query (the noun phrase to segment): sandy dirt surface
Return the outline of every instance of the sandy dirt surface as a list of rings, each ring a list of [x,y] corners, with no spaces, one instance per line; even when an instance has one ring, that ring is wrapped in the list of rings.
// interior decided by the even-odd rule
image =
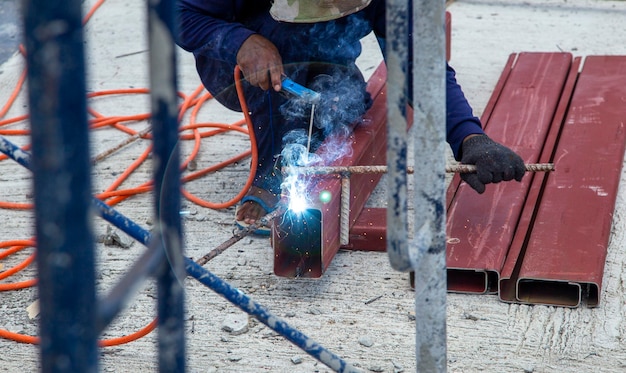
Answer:
[[[272,252],[267,238],[251,237],[244,239],[205,266],[298,329],[348,361],[370,372],[415,372],[415,350],[414,296],[406,273],[394,272],[385,253],[340,251],[330,267],[320,280],[293,280],[273,276]],[[626,279],[624,252],[625,241],[626,195],[620,188],[606,265],[600,307],[592,309],[502,304],[496,296],[448,294],[448,369],[452,372],[620,372],[626,369],[624,286]],[[496,1],[463,0],[452,3],[448,8],[453,17],[451,64],[457,69],[459,81],[479,116],[510,53],[525,51],[568,51],[578,56],[597,54],[626,54],[624,23],[626,16],[626,1],[556,0]],[[186,280],[188,372],[326,372],[331,370],[194,280]],[[92,93],[113,89],[147,87],[147,62],[144,7],[142,2],[107,0],[86,25],[88,86]],[[214,210],[183,200],[186,256],[198,258],[232,236],[234,207]],[[157,372],[154,332],[134,342],[101,349],[101,370],[105,372]],[[103,295],[128,269],[144,248],[113,228],[122,242],[115,244],[96,243],[98,292]],[[249,162],[243,161],[184,185],[188,191],[210,202],[226,201],[237,194],[246,180]],[[26,309],[37,297],[35,288],[0,293],[0,328],[30,335],[37,334],[37,318],[30,318]],[[104,338],[126,335],[146,326],[154,317],[156,287],[151,280],[142,287],[133,302],[105,332]],[[93,166],[93,192],[102,192],[149,146],[148,140],[139,140]],[[194,166],[200,170],[244,151],[249,146],[247,136],[232,132],[203,140]],[[29,202],[31,195],[30,174],[12,161],[0,161],[0,201]],[[35,371],[39,369],[37,346],[0,339],[0,372]],[[89,105],[104,116],[139,114],[149,112],[146,94],[129,94],[92,98]],[[33,220],[30,210],[1,209],[0,241],[32,238]],[[148,230],[152,224],[151,194],[142,194],[121,202],[115,208]],[[0,66],[0,103],[6,102],[24,67],[23,57],[16,55]],[[97,155],[129,137],[115,128],[92,130],[92,154]],[[181,51],[179,55],[180,92],[191,94],[199,85],[191,56]],[[198,122],[235,123],[242,115],[225,110],[211,101],[200,110]],[[370,75],[382,59],[372,38],[367,38],[359,64],[366,75]],[[130,189],[150,179],[151,166],[148,159],[121,187]],[[24,91],[3,119],[27,113]],[[248,324],[243,333],[230,333],[222,329],[233,318]],[[6,269],[25,259],[33,250],[28,249],[0,262]],[[95,217],[93,225],[96,236],[106,236],[109,224]],[[12,283],[34,277],[33,265],[10,279]],[[28,142],[26,136],[10,136],[10,140],[22,146]],[[127,124],[138,132],[148,126],[147,121]],[[192,142],[183,143],[183,156],[191,154]],[[25,128],[23,121],[9,128]],[[86,9],[94,2],[85,1]]]

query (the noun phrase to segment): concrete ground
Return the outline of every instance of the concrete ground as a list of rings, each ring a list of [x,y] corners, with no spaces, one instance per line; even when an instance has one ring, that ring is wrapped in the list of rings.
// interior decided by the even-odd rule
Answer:
[[[18,11],[18,5],[16,0],[0,0],[0,63],[4,63],[7,59],[11,57],[16,50],[19,44],[21,36],[21,32]]]
[[[385,253],[340,251],[321,280],[292,280],[273,276],[273,256],[267,238],[247,237],[205,266],[329,349],[368,372],[415,372],[415,351],[414,294],[409,285],[408,275],[391,270]],[[592,309],[503,304],[495,296],[449,294],[447,311],[448,369],[452,372],[620,372],[626,370],[626,317],[625,304],[626,261],[623,254],[626,238],[623,226],[626,215],[626,172],[622,175],[599,307]],[[452,65],[456,68],[461,85],[479,116],[510,53],[526,51],[568,51],[578,56],[598,54],[626,54],[625,1],[559,0],[456,0],[448,8],[452,15]],[[244,313],[192,279],[186,281],[188,371],[195,372],[326,372],[330,370],[254,319],[248,320],[248,328],[238,335],[222,329],[231,318],[247,319]],[[86,25],[88,86],[91,92],[147,86],[145,4],[138,2],[107,0]],[[184,200],[186,256],[198,258],[232,236],[234,208],[210,209]],[[154,332],[134,342],[101,349],[101,370],[105,372],[157,371]],[[143,248],[121,236],[124,244],[96,244],[98,289],[101,294],[120,278]],[[244,183],[249,165],[245,161],[185,185],[187,190],[209,201],[224,201],[233,197]],[[0,293],[0,328],[31,335],[37,334],[37,318],[30,318],[26,309],[37,298],[36,289]],[[154,316],[155,283],[148,282],[123,314],[105,331],[105,339],[129,334],[149,323]],[[101,193],[149,144],[141,139],[94,166],[93,190]],[[247,137],[231,133],[204,140],[195,165],[201,169],[247,149]],[[37,346],[0,339],[0,372],[37,371],[39,367]],[[27,202],[30,197],[30,175],[11,161],[0,161],[0,201]],[[107,116],[145,113],[149,110],[146,95],[114,95],[90,100],[90,107]],[[2,241],[31,238],[34,225],[30,211],[0,208]],[[115,208],[144,227],[151,227],[151,195],[138,195],[123,202]],[[24,67],[22,56],[14,55],[0,66],[0,104],[7,100]],[[179,53],[180,91],[189,95],[199,85],[191,55]],[[93,130],[92,141],[93,154],[99,154],[128,137],[114,129]],[[201,110],[198,121],[232,123],[242,117],[211,102]],[[374,42],[368,37],[359,63],[365,74],[371,74],[381,59]],[[140,167],[122,187],[132,187],[150,179],[150,163]],[[27,112],[24,91],[3,119],[12,118]],[[94,219],[95,235],[106,236],[108,223]],[[30,253],[22,253],[0,262],[7,268],[24,259]],[[11,282],[33,278],[35,270],[30,268],[11,278]],[[10,136],[10,140],[22,145],[29,141],[24,136]],[[147,122],[127,124],[138,131],[148,126]],[[189,155],[191,144],[185,143],[182,152]],[[7,128],[25,128],[23,121]],[[86,10],[95,1],[85,1]]]

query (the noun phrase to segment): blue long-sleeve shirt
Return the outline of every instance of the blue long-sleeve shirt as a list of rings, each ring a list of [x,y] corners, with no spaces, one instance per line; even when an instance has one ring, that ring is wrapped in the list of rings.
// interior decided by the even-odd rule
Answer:
[[[256,32],[243,25],[260,13],[267,13],[271,5],[271,0],[178,0],[179,22],[179,36],[177,42],[184,49],[195,54],[198,71],[203,75],[210,75],[207,61],[220,61],[229,66],[235,66],[237,53],[245,40]],[[446,137],[456,159],[460,159],[462,140],[470,134],[483,134],[480,121],[473,113],[469,104],[456,80],[455,71],[447,64],[446,95]],[[363,10],[364,18],[369,21],[368,27],[360,31],[363,37],[373,30],[377,37],[384,39],[386,22],[384,16],[385,0],[373,0],[371,4]],[[211,76],[201,76],[206,85]],[[350,53],[359,54],[360,49]],[[285,39],[294,35],[284,35]]]

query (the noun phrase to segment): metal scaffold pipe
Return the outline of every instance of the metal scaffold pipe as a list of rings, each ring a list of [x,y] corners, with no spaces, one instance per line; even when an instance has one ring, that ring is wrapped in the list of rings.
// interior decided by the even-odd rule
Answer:
[[[387,250],[391,266],[395,269],[401,271],[407,271],[411,270],[408,246],[407,189],[407,151],[408,147],[406,139],[407,125],[407,80],[409,55],[408,51],[409,39],[409,9],[407,0],[386,0],[386,38],[384,47],[387,70],[387,143],[388,187],[389,193],[387,201]]]
[[[180,176],[178,138],[178,121],[176,51],[174,33],[176,18],[176,11],[174,0],[150,0],[148,4],[148,33],[152,119],[155,211],[156,230],[153,239],[159,242],[152,246],[164,249],[166,258],[157,272],[159,368],[161,372],[185,372],[184,284],[185,272],[183,249],[182,226],[180,219]]]
[[[40,303],[40,351],[42,372],[98,372],[98,351],[96,327],[96,300],[93,235],[90,223],[91,190],[84,53],[83,47],[82,2],[78,0],[30,0],[23,3],[24,25],[24,41],[28,74],[28,93],[31,131],[35,226],[37,241],[38,292]],[[18,152],[13,153],[23,158],[25,154]]]
[[[445,167],[446,79],[445,30],[445,0],[415,0],[413,11],[413,31],[414,65],[413,71],[414,123],[414,165],[421,172],[414,174],[414,192],[412,197],[415,204],[414,215],[414,227],[415,233],[409,246],[410,256],[415,273],[416,352],[417,372],[446,372],[446,299],[447,293],[445,227],[446,218],[445,201]]]
[[[445,0],[418,0],[412,1],[388,0],[386,6],[386,44],[388,124],[387,139],[387,169],[389,188],[387,215],[387,248],[391,266],[398,271],[415,271],[416,349],[417,371],[441,372],[446,370],[446,281],[445,254],[445,148],[445,43]],[[414,122],[415,167],[420,170],[418,178],[415,174],[415,189],[412,197],[415,202],[414,238],[409,243],[407,211],[408,170],[407,153],[407,88],[412,89]],[[411,63],[413,86],[407,85]]]

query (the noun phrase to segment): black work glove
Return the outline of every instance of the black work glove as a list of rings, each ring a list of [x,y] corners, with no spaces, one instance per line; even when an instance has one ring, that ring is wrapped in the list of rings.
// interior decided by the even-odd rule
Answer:
[[[462,173],[460,177],[481,195],[485,190],[485,184],[492,183],[497,183],[514,179],[520,182],[525,172],[525,166],[522,158],[510,149],[500,144],[495,142],[486,135],[478,135],[465,140],[462,145],[462,154],[461,163],[466,164],[474,164],[476,167],[476,173]]]

